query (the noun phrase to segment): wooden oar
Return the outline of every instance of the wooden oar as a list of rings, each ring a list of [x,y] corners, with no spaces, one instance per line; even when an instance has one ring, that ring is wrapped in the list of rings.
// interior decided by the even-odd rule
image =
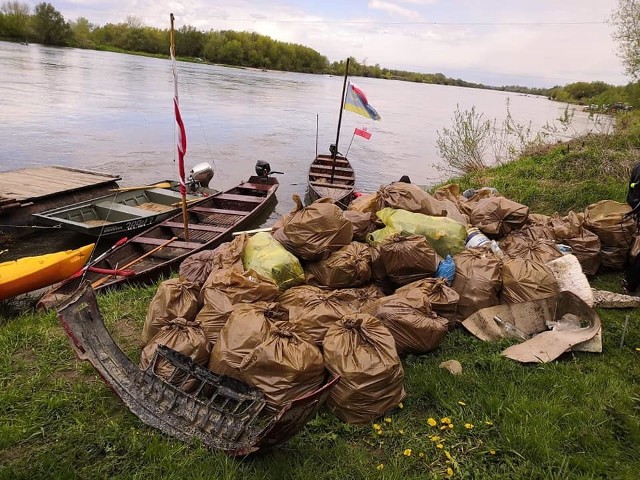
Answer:
[[[267,227],[263,228],[260,228],[251,230],[241,231],[236,231],[232,233],[232,236],[238,236],[242,234],[253,234],[263,232],[269,232],[273,231],[273,227]]]
[[[125,270],[129,268],[138,263],[147,257],[160,250],[168,245],[174,241],[178,239],[178,237],[172,237],[171,239],[164,243],[154,248],[148,252],[118,269],[121,270]],[[108,281],[111,276],[107,275],[97,280],[91,284],[91,287],[95,289],[97,287]]]
[[[168,182],[160,182],[155,184],[150,185],[138,186],[127,187],[123,187],[115,189],[111,189],[110,191],[121,192],[136,190],[142,189],[161,188],[170,188],[172,183]]]

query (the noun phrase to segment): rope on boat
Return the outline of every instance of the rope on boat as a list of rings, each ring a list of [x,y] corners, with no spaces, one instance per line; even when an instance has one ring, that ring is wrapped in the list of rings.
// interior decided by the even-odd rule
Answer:
[[[58,225],[52,226],[27,225],[0,225],[0,228],[21,228],[42,229],[61,229],[63,225],[59,224]]]

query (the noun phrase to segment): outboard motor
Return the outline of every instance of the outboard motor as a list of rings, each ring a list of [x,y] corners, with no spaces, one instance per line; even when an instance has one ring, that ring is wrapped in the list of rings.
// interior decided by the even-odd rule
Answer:
[[[270,164],[267,162],[262,160],[258,160],[256,163],[255,168],[256,174],[260,177],[268,177],[271,172]]]
[[[213,167],[207,162],[203,162],[196,165],[190,170],[189,175],[186,182],[188,186],[191,191],[196,191],[197,187],[208,188],[209,184],[214,175]]]

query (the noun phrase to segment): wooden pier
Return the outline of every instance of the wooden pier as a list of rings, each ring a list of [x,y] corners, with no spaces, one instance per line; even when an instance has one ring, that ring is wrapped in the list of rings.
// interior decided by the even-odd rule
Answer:
[[[45,210],[75,203],[99,196],[108,194],[110,189],[117,188],[117,182],[121,177],[104,173],[61,166],[43,166],[10,171],[0,172],[0,233],[2,237],[19,236],[28,232],[29,228],[20,228],[33,225],[32,214]]]

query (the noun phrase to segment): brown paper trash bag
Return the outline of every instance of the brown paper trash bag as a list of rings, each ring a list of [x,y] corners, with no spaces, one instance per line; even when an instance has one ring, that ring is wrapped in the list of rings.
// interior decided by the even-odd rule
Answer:
[[[344,316],[329,329],[323,343],[325,365],[332,374],[341,376],[340,380],[332,390],[327,401],[328,407],[343,421],[353,424],[367,423],[399,404],[405,396],[403,367],[397,353],[393,336],[381,321],[370,315],[364,314],[350,314]]]
[[[376,223],[377,219],[375,213],[367,212],[359,212],[355,210],[345,210],[343,213],[344,218],[350,221],[352,225],[353,240],[363,242],[365,241],[366,235],[378,228]]]
[[[402,355],[410,353],[419,354],[433,350],[439,346],[448,330],[448,320],[437,316],[432,310],[428,299],[419,288],[415,288],[385,297],[377,301],[374,316],[380,320],[389,330],[394,338],[398,355]]]
[[[310,285],[299,285],[280,293],[276,298],[276,302],[283,308],[290,312],[292,307],[297,306],[299,307],[305,304],[308,299],[324,295],[326,291],[316,286]]]
[[[397,289],[395,293],[398,294],[416,289],[420,290],[424,296],[428,299],[434,311],[443,316],[451,315],[455,314],[460,296],[453,288],[449,287],[446,279],[442,278],[426,278],[408,284]]]
[[[152,300],[149,305],[142,333],[142,339],[143,345],[147,345],[163,326],[167,325],[170,320],[179,317],[185,318],[189,321],[194,321],[199,309],[198,298],[200,289],[197,284],[178,278],[173,278],[162,282],[159,286]]]
[[[286,322],[279,322],[273,326],[262,342],[246,355],[239,366],[240,379],[264,392],[267,402],[272,406],[278,408],[295,399],[315,391],[323,384],[325,377],[325,371],[323,355],[310,337],[302,332],[298,331],[294,325]]]
[[[184,260],[180,267],[180,273],[181,277],[198,284],[202,287],[206,286],[210,275],[218,271],[230,268],[239,272],[245,271],[242,264],[242,253],[248,237],[246,234],[241,234],[232,241],[223,243],[212,251],[203,251],[193,255]]]
[[[523,258],[506,259],[502,267],[502,280],[501,303],[517,303],[544,298],[558,293],[559,290],[557,282],[551,270],[545,265],[536,261]]]
[[[289,318],[290,322],[298,326],[300,330],[310,335],[318,346],[322,345],[326,333],[329,328],[344,316],[353,313],[357,312],[360,306],[355,297],[343,293],[339,290],[325,291],[323,294],[308,298],[306,302],[301,306],[295,306],[291,308]]]
[[[373,248],[378,248],[379,252],[377,259],[382,264],[385,273],[395,285],[403,285],[433,275],[436,271],[441,258],[423,235],[405,235],[395,234],[385,239]]]
[[[584,213],[584,227],[596,234],[599,238],[603,247],[616,247],[630,249],[637,231],[637,226],[632,216],[624,218],[624,215],[632,210],[629,205],[611,200],[602,200],[586,207]]]
[[[382,200],[384,207],[386,207],[434,216],[444,216],[444,212],[440,203],[428,193],[417,185],[400,182],[395,182],[386,186],[382,186],[377,192]]]
[[[150,366],[158,345],[165,345],[189,357],[199,365],[206,366],[209,359],[210,351],[209,343],[204,333],[197,322],[191,322],[183,318],[177,318],[172,320],[165,326],[161,328],[142,351],[140,362],[140,367],[143,371]],[[185,374],[179,374],[170,379],[176,368],[165,360],[159,359],[156,363],[153,373],[188,392],[194,390],[198,385],[197,379],[191,378],[185,381]]]
[[[487,235],[497,238],[505,236],[510,232],[523,226],[529,213],[529,207],[515,202],[504,197],[490,197],[481,200],[476,203],[469,214],[469,220],[472,225],[478,228]]]
[[[434,192],[433,197],[438,200],[449,200],[455,203],[459,208],[461,204],[466,202],[467,200],[462,194],[459,185],[455,184],[448,184],[441,187]]]
[[[276,322],[287,322],[287,312],[280,308],[276,303],[262,302],[258,302],[251,304],[245,304],[237,305],[220,331],[218,340],[211,351],[211,355],[208,361],[208,368],[215,373],[232,376],[236,378],[240,377],[239,367],[245,357],[265,339]]]
[[[376,300],[385,296],[384,292],[375,284],[369,284],[358,288],[349,288],[337,290],[336,293],[345,300],[343,301],[353,307],[357,307],[362,314],[371,306],[375,304]]]
[[[213,346],[217,342],[219,333],[236,305],[261,301],[273,301],[277,296],[279,291],[276,285],[261,278],[251,271],[240,273],[231,268],[212,272],[208,280],[207,286],[203,288],[202,295],[204,304],[196,318]]]
[[[364,194],[354,199],[348,206],[347,210],[350,211],[364,213],[374,214],[384,206],[381,198],[379,192]]]
[[[462,320],[479,309],[499,304],[499,293],[502,287],[501,262],[488,250],[481,248],[468,248],[454,256],[456,271],[451,287],[458,293],[460,298],[458,304],[456,319]]]
[[[501,242],[500,247],[507,256],[511,258],[517,258],[533,260],[543,264],[562,256],[562,254],[556,246],[555,241],[542,238],[535,239],[519,237],[511,237],[510,242]]]
[[[497,315],[505,324],[514,325],[519,331],[532,338],[503,350],[502,355],[521,362],[548,362],[554,360],[567,351],[580,349],[584,351],[601,352],[602,348],[600,335],[601,321],[596,311],[571,292],[564,291],[548,298],[520,303],[495,306],[479,310],[464,321],[463,326],[475,336],[484,341],[497,340],[506,337],[505,332],[494,319]]]
[[[317,261],[328,257],[331,253],[349,244],[352,240],[352,223],[344,217],[340,208],[327,198],[322,198],[294,213],[282,227],[274,231],[273,236],[288,250],[300,259],[311,261]]]
[[[306,268],[306,283],[332,288],[342,288],[357,287],[365,284],[369,282],[371,278],[371,253],[368,245],[360,242],[351,242],[350,244],[331,254],[327,259],[317,262],[309,264]]]
[[[599,237],[594,233],[584,227],[584,214],[577,214],[570,210],[567,215],[562,217],[556,214],[551,219],[549,223],[551,227],[557,242],[568,245],[572,248],[572,252],[579,261],[585,274],[588,275],[595,275],[601,264],[600,252],[601,248],[601,243]]]

